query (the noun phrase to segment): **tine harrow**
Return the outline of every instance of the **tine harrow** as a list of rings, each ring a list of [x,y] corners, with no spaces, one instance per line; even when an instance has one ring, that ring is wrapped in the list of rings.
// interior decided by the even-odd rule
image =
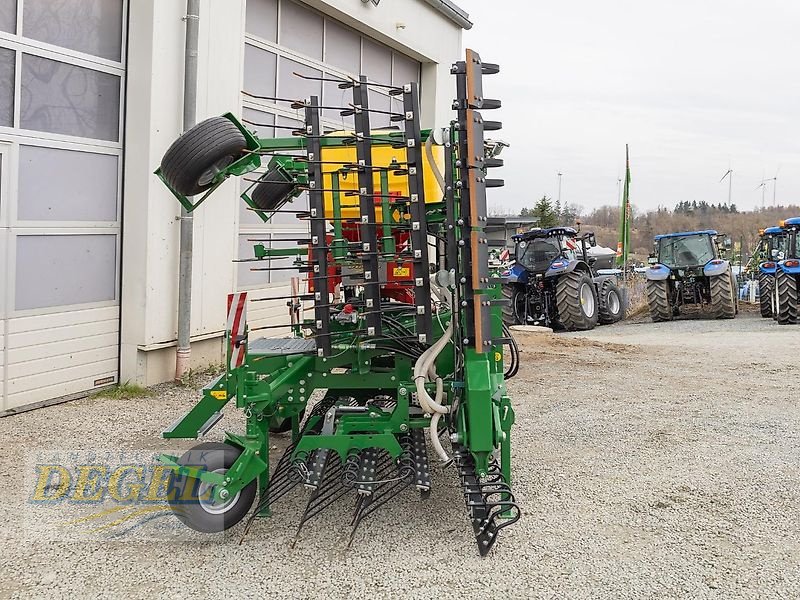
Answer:
[[[504,274],[490,269],[487,194],[504,183],[490,174],[505,162],[497,156],[509,144],[484,137],[503,125],[484,116],[502,103],[485,95],[483,77],[499,73],[498,65],[485,62],[471,49],[450,70],[455,80],[452,119],[446,129],[422,129],[421,123],[434,117],[422,114],[418,82],[383,86],[393,98],[392,112],[369,106],[376,84],[363,75],[340,82],[351,98],[341,107],[322,105],[318,96],[289,100],[300,121],[291,138],[259,138],[231,113],[200,122],[170,147],[156,173],[189,213],[229,177],[244,177],[249,183],[239,197],[265,223],[278,213],[294,216],[291,236],[274,245],[271,239],[254,238],[253,256],[242,260],[254,271],[296,272],[286,287],[250,301],[286,301],[289,322],[247,327],[247,293],[230,294],[225,339],[226,373],[204,391],[202,399],[163,434],[168,438],[196,438],[212,429],[229,401],[246,416],[246,433],[225,432],[225,443],[202,445],[179,457],[161,457],[182,480],[197,479],[209,497],[170,502],[177,518],[198,531],[223,531],[246,519],[245,537],[257,516],[271,516],[274,505],[305,502],[291,545],[295,544],[308,524],[345,497],[353,498],[348,547],[365,519],[383,507],[398,507],[391,500],[410,489],[426,500],[432,488],[428,443],[442,464],[456,468],[481,556],[490,552],[501,530],[521,518],[511,487],[511,439],[514,413],[504,380],[515,374],[516,347],[503,323],[503,306],[509,303],[506,286],[518,283],[511,270]],[[323,112],[334,110],[347,120],[345,135],[325,131]],[[270,462],[275,433],[292,436],[282,456]],[[286,338],[256,338],[255,333],[283,328],[292,333]],[[512,368],[503,369],[505,345],[511,347]],[[308,203],[301,211],[287,210],[302,195]],[[378,121],[394,123],[393,128],[372,126]],[[326,393],[322,401],[311,404],[318,392]]]

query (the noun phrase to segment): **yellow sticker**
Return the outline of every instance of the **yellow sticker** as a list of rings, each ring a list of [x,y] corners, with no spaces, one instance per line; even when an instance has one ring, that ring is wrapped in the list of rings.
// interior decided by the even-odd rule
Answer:
[[[409,277],[410,275],[410,268],[408,267],[396,267],[393,269],[393,273],[394,277]]]
[[[227,391],[223,390],[214,390],[210,392],[211,396],[218,400],[227,400]]]
[[[503,357],[501,353],[500,352],[496,352],[494,353],[495,361],[498,362],[502,361]]]

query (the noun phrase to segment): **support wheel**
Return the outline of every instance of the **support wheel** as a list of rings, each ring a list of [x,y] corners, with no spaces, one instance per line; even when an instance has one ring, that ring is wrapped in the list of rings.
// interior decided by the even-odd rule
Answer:
[[[247,148],[245,137],[234,123],[225,117],[214,117],[197,124],[174,142],[162,158],[161,169],[163,177],[176,192],[185,196],[193,196],[211,188],[217,175],[240,157]]]
[[[599,293],[599,323],[604,324],[610,324],[615,323],[623,319],[625,313],[622,294],[617,286],[612,279],[608,278],[603,280],[600,286]]]
[[[170,507],[177,518],[190,528],[205,533],[214,533],[223,531],[235,525],[245,517],[254,502],[257,488],[257,480],[252,481],[237,493],[223,502],[212,502],[212,486],[195,478],[177,474],[173,474],[170,480],[168,500]],[[223,474],[228,471],[242,452],[239,448],[223,443],[212,442],[199,444],[186,452],[178,461],[179,465],[202,467],[211,472]]]
[[[652,322],[671,321],[676,314],[670,305],[669,298],[669,284],[668,280],[648,280],[646,286],[648,304]]]
[[[736,314],[736,289],[732,272],[728,272],[723,274],[712,276],[710,282],[711,306],[713,317],[719,319],[723,318],[728,319],[734,318]]]
[[[296,183],[284,170],[276,166],[272,166],[267,172],[251,192],[250,197],[254,205],[261,210],[271,212],[279,209],[288,201],[292,198],[296,188]]]
[[[525,293],[521,286],[514,284],[504,284],[502,287],[503,298],[508,302],[502,306],[502,320],[508,326],[520,324],[524,324],[525,312]]]
[[[776,319],[779,324],[793,324],[798,323],[798,292],[797,277],[793,274],[786,274],[780,267],[776,270],[775,279],[775,313]]]
[[[559,324],[565,329],[570,331],[577,330],[591,330],[598,324],[598,305],[597,292],[591,277],[583,271],[574,271],[558,278],[556,285],[556,305]]]

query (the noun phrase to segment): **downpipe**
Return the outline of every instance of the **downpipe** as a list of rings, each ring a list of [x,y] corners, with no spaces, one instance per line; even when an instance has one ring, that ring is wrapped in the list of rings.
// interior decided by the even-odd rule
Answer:
[[[189,369],[191,357],[190,337],[191,331],[191,301],[193,246],[193,215],[181,206],[179,252],[178,316],[175,381],[180,382]],[[185,19],[186,25],[183,118],[183,132],[187,131],[196,124],[197,83],[198,77],[199,19],[199,8],[200,0],[188,0]]]

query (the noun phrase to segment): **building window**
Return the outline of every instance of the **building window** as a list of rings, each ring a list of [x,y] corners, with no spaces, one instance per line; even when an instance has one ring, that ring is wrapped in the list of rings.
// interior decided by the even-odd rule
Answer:
[[[80,235],[18,235],[16,246],[16,277],[15,310],[34,309],[114,300],[116,296],[116,235]]]
[[[111,141],[119,141],[120,97],[120,77],[115,75],[23,53],[21,83],[21,107],[20,128]]]
[[[23,0],[23,35],[32,39],[80,52],[119,62],[121,58],[121,49],[123,14],[123,0]]]

